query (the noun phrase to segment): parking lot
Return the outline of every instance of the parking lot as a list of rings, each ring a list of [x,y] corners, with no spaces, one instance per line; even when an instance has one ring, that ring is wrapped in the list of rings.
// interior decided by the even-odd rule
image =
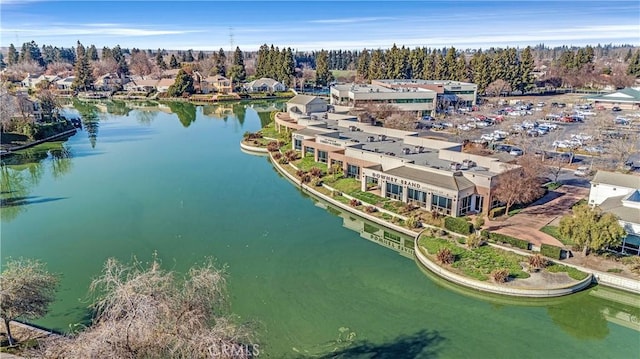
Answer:
[[[523,99],[512,98],[496,100],[478,107],[475,112],[468,109],[454,111],[419,121],[416,126],[421,135],[442,137],[449,140],[462,142],[467,140],[481,144],[491,151],[508,153],[515,157],[532,152],[546,159],[556,158],[566,160],[570,167],[576,169],[581,166],[589,166],[589,172],[598,169],[612,169],[621,167],[631,171],[640,171],[640,111],[613,111],[609,109],[597,108],[585,102],[582,96],[571,96],[563,95],[559,97],[530,97]]]

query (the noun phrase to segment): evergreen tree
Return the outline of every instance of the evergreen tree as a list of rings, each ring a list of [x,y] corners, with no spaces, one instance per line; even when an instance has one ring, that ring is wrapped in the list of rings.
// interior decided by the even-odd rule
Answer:
[[[422,78],[425,54],[421,48],[416,48],[411,50],[408,58],[409,62],[409,69],[407,78],[412,78],[417,79]]]
[[[87,55],[84,47],[78,40],[76,51],[76,56],[77,60],[74,68],[74,72],[75,78],[72,84],[72,88],[75,90],[84,91],[92,89],[95,80],[93,76],[93,72]]]
[[[458,56],[455,48],[453,47],[448,49],[444,58],[443,65],[441,68],[439,75],[441,76],[441,79],[452,79],[455,77],[457,58]]]
[[[90,61],[95,61],[99,60],[97,48],[92,44],[87,50],[87,55]]]
[[[385,75],[385,65],[384,54],[381,49],[377,49],[372,52],[369,63],[369,70],[367,79],[369,80],[380,79],[384,79]]]
[[[358,79],[367,79],[368,77],[369,65],[370,58],[369,57],[369,52],[366,48],[359,54],[356,70],[356,75]]]
[[[470,62],[471,68],[472,77],[471,79],[473,83],[477,84],[478,88],[478,93],[484,93],[489,84],[492,82],[491,77],[491,71],[490,66],[491,62],[488,56],[479,49],[473,56]]]
[[[174,54],[172,54],[170,60],[169,67],[172,69],[176,69],[180,68],[180,64],[178,63],[177,59]]]
[[[438,60],[438,55],[435,50],[430,51],[432,52],[427,53],[423,67],[422,79],[428,80],[432,80],[437,79],[435,70]]]
[[[449,77],[447,66],[447,64],[445,61],[445,57],[443,56],[441,51],[438,51],[437,53],[436,51],[435,62],[434,61],[435,66],[434,75],[435,79],[440,80],[447,80]]]
[[[215,73],[224,76],[226,75],[226,55],[223,49],[224,48],[220,48],[217,55],[216,60],[216,66]]]
[[[269,49],[267,45],[263,44],[259,49],[257,54],[256,65],[256,76],[260,78],[261,77],[266,77],[267,75],[267,65]]]
[[[203,51],[199,51],[197,56],[197,60],[200,61],[201,61],[205,60],[206,56]]]
[[[194,83],[192,76],[187,73],[182,69],[177,74],[175,82],[169,87],[168,91],[168,95],[172,97],[179,97],[185,94],[192,94],[194,91],[193,83]]]
[[[520,91],[525,92],[529,91],[535,87],[535,80],[532,73],[535,65],[533,56],[532,51],[530,47],[526,47],[521,54],[520,65],[519,74],[520,72],[521,78],[520,87],[517,89]]]
[[[112,50],[109,48],[105,46],[102,50],[101,53],[101,59],[105,60],[108,59],[113,58]]]
[[[457,58],[455,65],[454,73],[453,74],[452,79],[458,81],[469,81],[469,73],[464,55],[462,55]]]
[[[244,63],[244,57],[242,52],[239,47],[236,47],[233,57],[233,61],[232,66],[229,72],[229,76],[231,77],[234,82],[243,82],[246,77],[246,71]]]
[[[127,75],[129,74],[129,69],[125,58],[122,50],[119,45],[116,45],[111,51],[113,58],[116,62],[117,66],[116,72],[120,78],[122,78]]]
[[[322,50],[316,55],[316,76],[315,81],[316,85],[327,86],[329,82],[333,81],[333,76],[329,69],[328,56],[328,51]]]
[[[24,63],[25,62],[33,61],[37,63],[41,66],[45,65],[40,49],[37,44],[33,41],[24,43],[21,49],[19,61]]]
[[[507,71],[505,81],[509,82],[512,90],[517,90],[522,88],[522,78],[520,72],[520,65],[518,56],[517,52],[515,48],[510,48],[505,51],[506,59],[505,58]]]
[[[640,77],[640,50],[636,50],[634,54],[631,56],[627,70],[627,74],[635,77],[638,78]]]
[[[4,56],[1,52],[0,55],[0,70],[5,69],[7,65],[4,61]]]
[[[283,73],[283,77],[281,81],[288,86],[292,86],[293,82],[293,77],[295,73],[295,66],[296,66],[294,57],[291,48],[287,48],[282,50],[283,56],[282,63]]]
[[[162,70],[166,70],[168,67],[164,59],[162,52],[159,48],[158,51],[156,55],[156,65]]]
[[[193,54],[191,49],[189,49],[185,55],[185,62],[191,62],[195,61]]]
[[[7,55],[7,63],[8,65],[12,65],[17,64],[19,59],[19,55],[14,45],[10,44]]]

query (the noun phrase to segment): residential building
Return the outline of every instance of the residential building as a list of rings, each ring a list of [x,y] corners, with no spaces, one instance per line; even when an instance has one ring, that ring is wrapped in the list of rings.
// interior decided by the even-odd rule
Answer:
[[[591,187],[589,195],[589,205],[593,206],[597,206],[605,212],[614,214],[619,220],[620,225],[624,228],[627,234],[620,248],[621,252],[626,253],[640,255],[640,176],[629,174],[625,174],[602,171],[598,171],[591,182]]]
[[[245,84],[244,88],[249,92],[279,92],[286,91],[286,86],[280,82],[276,80],[269,78],[260,78],[260,79],[252,81],[246,84]]]
[[[58,90],[70,90],[72,89],[72,85],[75,79],[75,76],[69,76],[62,79],[57,80],[56,82],[56,86]]]
[[[133,79],[123,86],[126,91],[143,92],[149,93],[157,90],[157,87],[159,80],[153,79],[143,79],[137,78]]]
[[[640,87],[628,87],[608,94],[587,96],[585,100],[592,102],[596,106],[602,106],[606,108],[611,108],[616,106],[622,109],[633,110],[640,110]]]
[[[170,86],[174,84],[175,82],[175,78],[163,78],[159,80],[158,79],[156,86],[156,90],[161,93],[167,92]]]
[[[223,94],[228,94],[233,92],[232,81],[224,76],[220,75],[209,76],[204,78],[198,73],[194,71],[194,81],[199,84],[200,92],[204,94],[213,93],[215,92]]]
[[[96,80],[95,85],[95,89],[99,91],[115,91],[121,89],[123,85],[123,81],[117,74],[113,73],[108,73],[101,76]]]
[[[61,78],[55,75],[45,75],[27,74],[27,75],[24,80],[21,81],[21,86],[25,88],[36,88],[37,85],[43,81],[47,81],[50,83],[54,83],[59,80]]]
[[[280,113],[276,118],[276,128],[287,127],[292,133],[292,147],[307,156],[313,156],[315,161],[332,166],[338,165],[346,176],[360,180],[362,191],[370,192],[379,196],[413,204],[425,210],[456,217],[474,213],[486,213],[501,204],[492,196],[500,175],[519,166],[510,163],[515,159],[511,156],[505,160],[497,157],[474,155],[462,151],[463,144],[423,137],[417,133],[381,127],[354,121],[353,116],[328,112],[324,120],[301,119],[294,121],[288,113]]]

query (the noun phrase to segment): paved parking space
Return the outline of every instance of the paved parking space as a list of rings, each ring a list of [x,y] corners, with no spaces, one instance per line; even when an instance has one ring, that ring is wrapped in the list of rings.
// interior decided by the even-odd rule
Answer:
[[[581,199],[587,197],[589,192],[588,188],[565,185],[563,186],[549,193],[539,200],[519,213],[502,221],[486,221],[488,230],[526,240],[538,247],[543,243],[563,247],[562,243],[553,237],[538,230],[554,220],[571,212],[571,207]]]

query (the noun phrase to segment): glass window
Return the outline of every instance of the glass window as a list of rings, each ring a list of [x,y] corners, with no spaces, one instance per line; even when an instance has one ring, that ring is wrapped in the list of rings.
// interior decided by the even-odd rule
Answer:
[[[346,177],[356,178],[359,179],[360,177],[360,170],[359,166],[351,165],[350,164],[347,166],[347,170]]]
[[[315,151],[316,150],[312,147],[306,147],[306,153],[309,154],[314,155]]]
[[[394,199],[398,200],[402,200],[403,187],[402,186],[391,183],[387,183],[386,186],[386,193],[385,197]]]
[[[318,158],[317,162],[326,163],[327,163],[327,152],[325,151],[320,151],[319,149],[318,154]]]
[[[427,194],[426,193],[413,188],[408,187],[408,201],[409,203],[413,203],[420,206],[421,207],[426,207],[426,198]]]
[[[460,211],[460,215],[463,215],[471,211],[472,195],[462,198],[461,202]]]
[[[294,142],[294,149],[299,150],[301,150],[302,146],[302,140],[298,139],[295,139]]]
[[[450,215],[451,213],[452,199],[447,197],[437,195],[433,194],[432,197],[431,210],[433,210],[446,215]]]

